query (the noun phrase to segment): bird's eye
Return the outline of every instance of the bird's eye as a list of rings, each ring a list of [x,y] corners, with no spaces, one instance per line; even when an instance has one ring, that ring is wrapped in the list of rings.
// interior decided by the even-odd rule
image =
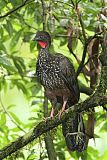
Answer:
[[[39,37],[42,38],[41,34]]]

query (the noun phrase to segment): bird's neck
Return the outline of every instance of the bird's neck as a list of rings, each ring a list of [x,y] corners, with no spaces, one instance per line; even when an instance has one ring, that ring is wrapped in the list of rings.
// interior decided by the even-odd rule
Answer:
[[[49,52],[49,48],[45,47],[47,48],[41,48],[38,56],[39,59],[48,59],[50,55]]]

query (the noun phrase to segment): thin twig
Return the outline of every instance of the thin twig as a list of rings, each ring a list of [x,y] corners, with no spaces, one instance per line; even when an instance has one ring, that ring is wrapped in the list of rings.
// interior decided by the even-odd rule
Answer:
[[[96,54],[94,55],[93,55],[90,57],[88,59],[84,64],[83,69],[90,61],[91,60],[97,56],[97,54]]]
[[[70,135],[84,135],[82,136],[86,135],[82,132],[74,132],[72,133],[68,133],[67,132],[66,137]]]
[[[77,14],[80,25],[81,26],[84,39],[84,51],[83,49],[82,59],[77,71],[77,76],[78,76],[82,69],[85,61],[87,49],[88,45],[86,36],[83,22],[81,16],[78,6],[78,4],[74,5],[76,7],[74,7]],[[73,1],[72,0],[72,2],[73,2]]]
[[[82,1],[80,0],[78,0],[77,3],[78,4]]]
[[[46,29],[46,6],[44,0],[41,0],[42,6],[42,15],[43,27],[43,31],[47,30]]]
[[[2,18],[4,18],[10,15],[18,10],[28,4],[32,2],[33,1],[35,0],[32,0],[28,1],[30,0],[25,0],[21,5],[11,10],[5,14],[0,16],[0,20]]]
[[[87,51],[88,43],[85,43],[83,53],[81,62],[77,70],[76,77],[77,75],[77,78],[80,73],[84,65],[84,63]]]
[[[103,109],[107,112],[107,108],[106,105],[102,105]]]
[[[72,7],[74,6],[66,2],[64,2],[57,0],[56,3],[60,3],[66,5],[70,7]]]
[[[72,5],[75,6],[75,5],[73,1],[74,0],[71,0]]]
[[[75,7],[75,9],[77,13],[78,19],[81,26],[84,39],[85,43],[87,40],[84,26],[82,19],[81,14],[79,10],[78,5]]]
[[[10,119],[17,127],[18,128],[25,133],[27,132],[22,128],[21,129],[20,125],[17,124],[10,115],[7,111],[2,101],[1,96],[0,94],[0,99],[1,107],[2,107],[4,111]]]
[[[91,37],[90,37],[87,39],[86,39],[83,52],[82,57],[82,59],[77,71],[77,78],[78,76],[82,70],[82,69],[84,66],[85,59],[87,51],[87,48],[89,44],[93,39],[97,37],[103,33],[103,31],[102,31],[98,33],[93,34],[95,35]]]

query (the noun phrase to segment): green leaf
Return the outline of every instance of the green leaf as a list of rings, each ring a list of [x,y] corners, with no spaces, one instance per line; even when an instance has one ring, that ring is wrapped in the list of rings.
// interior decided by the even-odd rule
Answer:
[[[9,0],[9,2],[14,6],[12,7],[17,7],[17,6],[22,4],[22,1],[17,0],[13,1],[15,0]]]
[[[3,37],[3,35],[4,31],[2,26],[0,26],[0,36]]]
[[[38,157],[34,154],[30,155],[27,159],[28,160],[35,160],[36,157]]]
[[[11,43],[10,48],[11,49],[13,49],[17,44],[22,33],[22,29],[17,32],[16,33],[13,37],[12,36],[11,42],[10,45]]]
[[[61,160],[65,160],[65,156],[64,152],[57,152],[58,158]]]
[[[35,151],[36,150],[32,149],[30,154],[27,158],[27,160],[36,160],[34,159],[38,156],[35,155]]]
[[[10,21],[7,20],[7,24],[4,24],[5,29],[6,29],[9,34],[9,36],[12,36],[13,34],[13,27]]]
[[[0,90],[2,90],[6,91],[7,89],[7,84],[5,78],[2,76],[1,75],[0,82]]]
[[[32,35],[35,33],[30,32],[26,32],[24,36],[23,37],[23,42],[28,42],[32,40]]]
[[[26,86],[21,82],[17,81],[17,84],[16,84],[19,90],[20,88],[26,96],[28,93]]]
[[[24,60],[21,58],[16,56],[12,56],[12,57],[14,64],[18,71],[21,76],[23,76],[24,71],[25,73],[26,67],[24,64]]]
[[[87,160],[94,160],[96,157],[96,160],[100,158],[99,153],[99,151],[90,146],[89,145],[87,152],[88,150],[87,155]]]
[[[12,132],[16,132],[16,133],[20,131],[20,129],[16,127],[11,129]]]
[[[7,108],[8,110],[16,106],[13,104],[9,105]]]
[[[107,122],[106,120],[101,128],[100,127],[100,132],[104,132],[107,131]]]
[[[35,42],[31,42],[30,45],[30,51],[32,52],[34,50],[36,43]]]
[[[7,71],[8,72],[9,71],[16,72],[15,68],[13,67],[11,63],[6,56],[2,57],[4,56],[0,56],[0,66],[3,66]]]
[[[0,117],[1,117],[0,122],[0,126],[7,124],[6,123],[6,114],[4,113],[2,113]]]
[[[22,124],[22,123],[19,119],[13,112],[9,111],[9,113],[12,117],[18,124]]]
[[[3,53],[7,53],[7,52],[6,48],[1,40],[0,41],[0,52],[1,50],[5,52]],[[1,51],[1,53],[2,53],[2,52]]]

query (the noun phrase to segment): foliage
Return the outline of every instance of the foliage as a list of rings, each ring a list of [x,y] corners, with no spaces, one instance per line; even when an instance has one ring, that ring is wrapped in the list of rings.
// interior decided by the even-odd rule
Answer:
[[[15,0],[2,0],[0,3],[0,71],[0,137],[0,148],[4,147],[12,141],[32,129],[33,125],[39,123],[43,118],[43,99],[44,101],[43,88],[39,84],[35,76],[35,66],[37,58],[38,53],[36,45],[32,40],[33,37],[37,30],[42,30],[43,26],[43,9],[40,0]],[[104,10],[104,4],[102,1],[98,0],[92,3],[91,1],[85,0],[78,1],[76,0],[73,1],[69,0],[59,1],[47,0],[43,2],[45,2],[46,16],[46,26],[47,30],[51,33],[53,39],[53,47],[54,51],[62,53],[68,57],[72,60],[76,69],[77,69],[78,65],[77,61],[74,57],[69,51],[67,45],[68,40],[68,36],[72,33],[71,44],[73,51],[80,60],[82,57],[83,49],[85,42],[83,31],[87,37],[93,36],[96,32],[97,29],[103,26],[107,27],[107,21],[106,17],[102,12],[102,7]],[[106,134],[107,128],[106,126],[107,122],[106,117],[106,113],[100,108],[96,108],[96,124],[95,133],[98,138],[95,138],[95,144],[94,140],[90,140],[89,146],[86,153],[85,151],[83,154],[73,153],[68,153],[61,131],[60,127],[52,133],[55,147],[58,158],[62,160],[67,159],[79,159],[80,156],[83,159],[91,160],[100,159],[107,160],[107,148],[105,144],[106,138]],[[28,160],[39,159],[47,159],[47,155],[45,145],[42,136],[41,138],[12,155],[9,159],[19,159],[19,158]],[[87,86],[89,86],[90,80],[87,75],[80,74],[79,79]],[[77,11],[73,5],[77,3],[78,2],[80,14],[82,19],[84,29],[82,28],[79,19]],[[87,97],[83,94],[81,94],[81,100],[83,100]],[[86,61],[88,60],[88,56],[86,56]],[[103,146],[105,145],[105,149]]]

